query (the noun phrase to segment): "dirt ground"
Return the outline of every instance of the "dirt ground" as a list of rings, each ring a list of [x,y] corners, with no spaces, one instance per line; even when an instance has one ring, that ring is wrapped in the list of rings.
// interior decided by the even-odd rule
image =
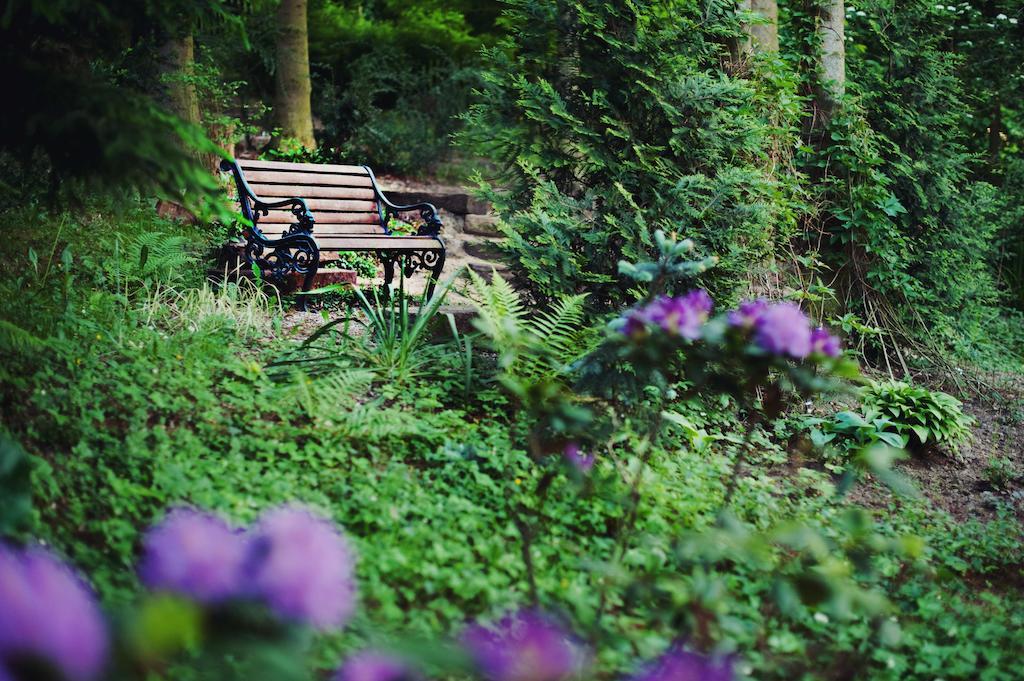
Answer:
[[[937,451],[926,455],[911,457],[897,464],[894,468],[904,475],[936,506],[960,521],[991,519],[999,501],[1008,502],[1024,520],[1024,377],[1017,375],[986,377],[986,385],[964,401],[964,410],[978,420],[972,439],[961,446],[957,452]],[[891,491],[876,483],[857,486],[851,496],[853,501],[874,507],[882,506],[888,503]]]

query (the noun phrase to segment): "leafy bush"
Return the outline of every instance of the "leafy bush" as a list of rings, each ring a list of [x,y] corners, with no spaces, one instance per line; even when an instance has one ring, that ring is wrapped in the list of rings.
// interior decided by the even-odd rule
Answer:
[[[1020,472],[1011,459],[1005,456],[992,456],[985,467],[984,474],[985,479],[997,490],[1005,490],[1009,488],[1010,484],[1021,477]]]
[[[461,7],[459,3],[387,2],[355,7],[342,3],[323,3],[310,7],[310,52],[314,94],[313,109],[322,126],[316,134],[319,142],[334,162],[367,163],[378,171],[413,175],[430,173],[450,158],[450,135],[460,126],[457,116],[466,110],[472,89],[478,84],[478,49],[489,40],[496,11],[492,2],[479,2]]]
[[[905,437],[912,448],[919,449],[936,446],[955,447],[970,437],[971,429],[975,424],[975,419],[963,412],[961,402],[949,394],[897,381],[873,383],[862,392],[861,400],[865,408],[875,410],[892,425],[893,429]]]
[[[654,232],[693,235],[705,253],[719,255],[723,261],[706,282],[715,293],[728,297],[744,276],[768,255],[793,224],[787,194],[762,167],[773,130],[789,131],[790,118],[772,128],[764,118],[757,88],[747,81],[729,76],[720,66],[729,57],[725,42],[740,29],[734,13],[722,3],[610,3],[597,0],[509,0],[502,18],[511,36],[484,52],[486,65],[478,101],[470,108],[461,140],[470,150],[497,163],[497,178],[483,187],[502,219],[501,228],[508,235],[511,260],[529,277],[534,293],[544,298],[592,291],[588,303],[596,308],[630,300],[626,282],[616,278],[618,260],[644,260],[656,253]]]
[[[896,448],[902,449],[907,446],[908,438],[898,433],[893,422],[889,417],[881,415],[877,409],[868,409],[864,415],[851,411],[840,411],[831,420],[819,419],[808,419],[804,422],[811,427],[812,442],[817,446],[821,447],[838,440],[848,454],[880,442]]]
[[[1001,179],[979,162],[985,135],[977,135],[990,121],[990,113],[977,108],[997,97],[986,89],[1000,89],[1021,79],[1007,75],[1020,61],[1006,62],[1009,52],[1020,47],[992,17],[998,10],[915,1],[868,0],[846,9],[848,96],[836,114],[810,126],[796,162],[815,182],[804,185],[812,197],[803,220],[813,244],[822,231],[833,241],[823,256],[837,271],[841,298],[880,334],[866,336],[867,360],[881,364],[896,346],[911,345],[930,362],[951,370],[947,352],[995,367],[1019,360],[1018,317],[1003,310],[1007,300],[1000,276],[1009,278],[1011,251],[1001,246],[1011,240],[1018,209],[1006,190],[992,185]],[[789,5],[783,48],[788,60],[804,62],[805,89],[810,90],[816,77],[804,38],[814,33],[815,13],[805,7]],[[976,72],[998,68],[1001,74],[986,85]]]

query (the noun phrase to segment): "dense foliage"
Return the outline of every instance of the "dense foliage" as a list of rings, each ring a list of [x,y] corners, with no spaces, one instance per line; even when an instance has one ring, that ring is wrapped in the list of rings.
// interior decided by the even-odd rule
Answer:
[[[706,253],[722,257],[714,290],[730,295],[751,262],[761,262],[788,233],[792,215],[766,170],[771,135],[758,84],[727,74],[721,67],[727,39],[737,36],[740,24],[723,3],[710,3],[707,11],[696,3],[671,1],[639,5],[583,1],[543,2],[517,1],[508,3],[504,17],[513,32],[498,46],[485,51],[487,66],[479,102],[470,109],[463,140],[473,151],[499,163],[497,185],[488,193],[502,215],[511,253],[541,297],[586,290],[595,292],[594,304],[626,300],[625,292],[616,285],[616,265],[620,257],[636,258],[652,251],[654,230],[695,236]]]
[[[482,333],[470,347],[498,346],[497,362],[459,342],[415,335],[412,352],[395,354],[379,328],[367,338],[334,324],[305,346],[288,338],[275,307],[261,294],[226,289],[188,304],[200,276],[196,234],[154,219],[142,208],[84,225],[68,218],[58,242],[46,229],[33,232],[34,267],[24,254],[5,261],[22,265],[5,286],[32,301],[31,310],[5,294],[3,341],[9,352],[3,375],[5,427],[32,453],[32,514],[3,524],[47,540],[87,574],[109,608],[123,609],[137,599],[135,564],[143,530],[174,504],[195,504],[247,524],[272,505],[299,501],[322,509],[346,529],[357,555],[361,610],[344,634],[319,638],[310,662],[316,669],[336,666],[340,652],[385,644],[415,658],[419,639],[458,633],[466,617],[487,617],[533,601],[559,613],[583,639],[600,641],[594,671],[604,678],[664,652],[682,632],[693,650],[736,651],[736,670],[763,678],[830,678],[848,669],[855,649],[858,674],[878,678],[970,678],[983,659],[995,678],[1012,678],[1019,627],[1010,596],[974,587],[1020,562],[1020,526],[1010,517],[963,525],[911,496],[870,516],[836,492],[871,470],[886,480],[884,451],[851,458],[837,477],[812,465],[791,469],[783,443],[806,426],[770,400],[747,403],[737,379],[762,362],[787,366],[757,352],[709,374],[700,369],[734,342],[713,329],[764,329],[760,346],[801,357],[819,344],[760,326],[757,305],[709,325],[691,352],[669,360],[703,322],[707,303],[689,296],[667,309],[656,291],[694,267],[681,260],[634,264],[627,272],[652,297],[609,330],[585,322],[577,302],[566,299],[538,322],[509,322],[527,313],[511,288],[477,281]],[[563,459],[560,442],[583,435],[582,448]],[[582,353],[592,354],[595,370],[565,364]],[[690,395],[695,385],[724,392],[720,399]],[[141,238],[159,258],[141,263]],[[623,359],[636,367],[607,382]],[[782,388],[814,377],[784,374]],[[678,259],[689,246],[662,242]],[[45,213],[35,213],[35,224],[51,224]]]
[[[805,160],[813,168],[825,169],[826,184],[817,192],[826,203],[820,219],[823,229],[842,245],[842,254],[830,257],[842,278],[846,294],[868,322],[934,347],[953,347],[972,359],[1019,351],[1019,340],[1008,325],[1017,326],[1019,315],[1006,311],[1005,281],[998,280],[1006,237],[1019,226],[1019,200],[991,184],[996,177],[970,136],[984,113],[975,109],[989,93],[968,89],[976,85],[965,70],[965,61],[985,58],[950,44],[965,27],[958,23],[979,10],[920,2],[867,2],[848,9],[846,28],[851,43],[848,60],[852,96],[845,113],[830,122],[825,144]],[[1002,46],[1013,25],[1003,20],[991,38]],[[1006,75],[1010,83],[1020,79],[1013,70]]]
[[[940,5],[923,1],[865,0],[836,17],[823,0],[778,2],[778,23],[755,14],[766,3],[717,0],[503,0],[500,5],[456,0],[295,0],[309,52],[314,148],[296,147],[277,128],[280,2],[10,1],[0,15],[0,48],[15,95],[0,116],[0,182],[10,200],[0,212],[0,584],[0,680],[9,681],[190,678],[511,681],[735,679],[1017,679],[1024,633],[1020,600],[1024,545],[1020,378],[1022,357],[1024,7],[1019,0]],[[299,313],[256,273],[211,272],[235,221],[211,161],[240,153],[321,162],[371,163],[379,170],[465,180],[470,168],[497,212],[513,276],[453,271],[429,301],[396,292],[331,286],[317,294],[314,314]],[[826,79],[824,30],[844,29],[842,84]],[[179,201],[201,215],[178,221],[157,216],[156,199]],[[750,40],[754,25],[778,30],[778,50]],[[378,265],[363,253],[339,260],[373,278]],[[971,386],[987,403],[924,386]],[[952,487],[970,497],[961,509],[945,498]]]

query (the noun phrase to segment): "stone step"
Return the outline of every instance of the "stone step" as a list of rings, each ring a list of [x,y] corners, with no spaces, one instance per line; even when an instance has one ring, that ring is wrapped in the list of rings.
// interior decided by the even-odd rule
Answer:
[[[479,236],[494,237],[503,237],[502,233],[498,230],[497,225],[498,220],[497,216],[491,215],[483,215],[469,214],[465,216],[465,225],[464,229],[465,233]]]
[[[404,188],[392,190],[381,188],[389,200],[396,204],[406,205],[424,202],[429,202],[439,209],[458,215],[481,215],[489,212],[490,207],[487,202],[481,201],[465,191],[453,190],[440,187],[428,187],[419,188]]]
[[[498,238],[479,237],[476,239],[463,241],[462,250],[469,256],[486,260],[499,260],[504,256],[500,246],[504,239]]]
[[[503,278],[508,279],[509,268],[507,266],[490,262],[470,262],[467,266],[486,281],[490,283],[496,274]]]

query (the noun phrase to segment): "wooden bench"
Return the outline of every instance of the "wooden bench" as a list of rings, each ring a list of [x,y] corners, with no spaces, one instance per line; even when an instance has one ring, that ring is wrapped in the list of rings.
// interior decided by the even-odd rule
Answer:
[[[431,296],[445,262],[445,246],[439,235],[442,224],[435,207],[428,203],[399,206],[390,202],[380,189],[370,168],[366,166],[320,164],[249,160],[223,160],[220,169],[233,173],[242,214],[252,225],[243,228],[245,263],[258,266],[265,280],[278,284],[294,272],[303,278],[302,291],[309,291],[325,253],[346,251],[371,252],[382,261],[386,289],[393,282],[396,264],[409,276],[418,269],[431,272],[426,295]],[[418,223],[413,234],[394,234],[395,219],[409,216]]]

